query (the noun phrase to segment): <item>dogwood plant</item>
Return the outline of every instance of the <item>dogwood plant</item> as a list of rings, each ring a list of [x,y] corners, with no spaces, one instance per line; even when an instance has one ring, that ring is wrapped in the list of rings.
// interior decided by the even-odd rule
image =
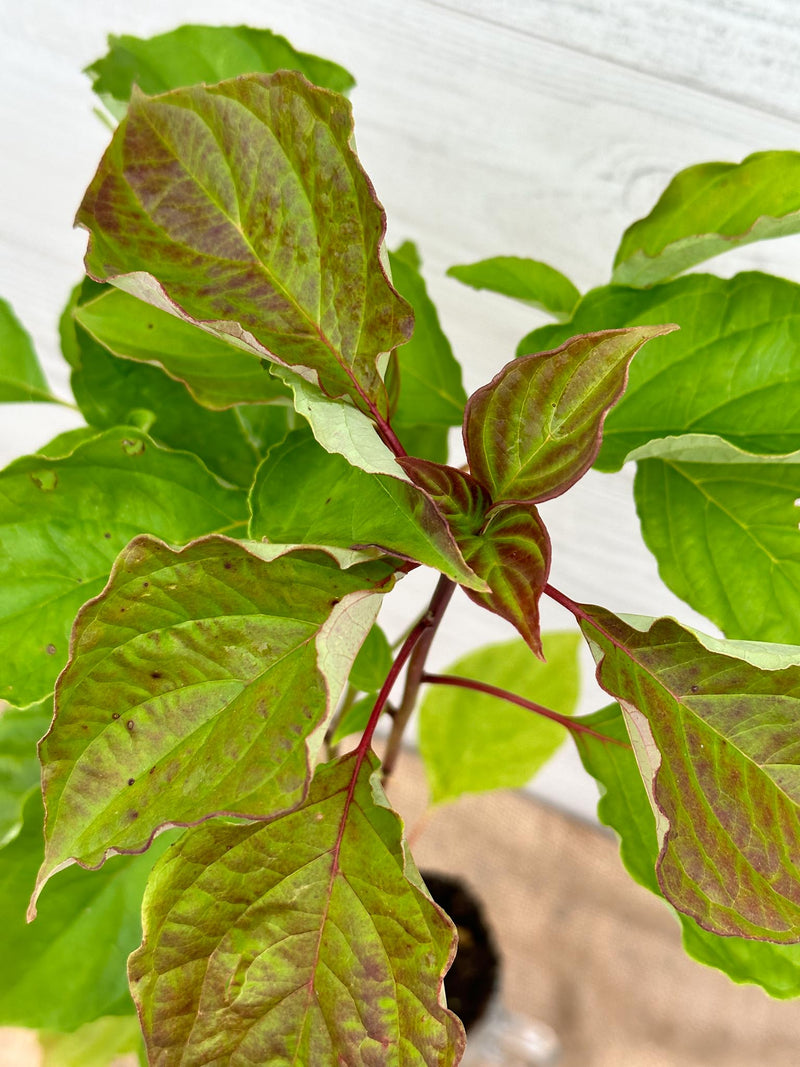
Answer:
[[[386,255],[383,211],[354,151],[349,74],[263,30],[186,27],[155,39],[112,38],[109,54],[90,68],[95,90],[119,123],[76,217],[88,236],[85,279],[74,290],[60,325],[76,403],[87,423],[0,472],[0,746],[0,896],[6,947],[0,982],[0,1023],[42,1029],[47,1050],[78,1041],[82,1063],[103,1063],[140,1039],[150,1064],[457,1064],[465,1045],[461,1023],[447,1007],[443,982],[456,947],[452,923],[430,899],[382,789],[423,686],[420,739],[434,801],[528,780],[568,733],[602,790],[599,817],[617,831],[628,871],[675,909],[690,955],[782,998],[800,993],[800,535],[800,287],[758,272],[726,279],[685,270],[729,248],[800,229],[800,153],[781,151],[686,169],[621,240],[610,283],[583,295],[554,268],[505,256],[451,269],[464,283],[543,306],[557,320],[524,338],[515,357],[469,399],[409,243]],[[635,497],[644,535],[666,584],[726,635],[714,640],[669,619],[622,618],[548,582],[552,545],[537,505],[569,490],[591,467],[610,472],[636,461]],[[431,674],[425,660],[456,586],[517,629],[516,641],[473,653],[447,674]],[[0,319],[0,401],[55,402],[24,330],[5,304]],[[434,595],[393,649],[376,622],[383,600],[417,566],[439,573]],[[587,718],[573,718],[578,638],[587,641],[611,704]],[[552,598],[575,616],[575,633],[541,635],[540,598]],[[447,465],[447,433],[461,425],[467,465]],[[383,765],[371,746],[381,716],[391,723]]]

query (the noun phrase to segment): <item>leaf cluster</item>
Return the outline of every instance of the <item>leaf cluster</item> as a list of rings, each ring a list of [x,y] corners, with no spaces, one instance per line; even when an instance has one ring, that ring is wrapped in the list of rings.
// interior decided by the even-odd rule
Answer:
[[[734,245],[796,232],[798,153],[774,152],[686,169],[621,240],[610,283],[583,295],[555,267],[506,255],[450,269],[454,279],[547,309],[556,321],[529,334],[492,380],[469,397],[410,243],[386,253],[384,212],[354,150],[349,73],[263,30],[188,26],[153,39],[111,38],[109,54],[89,68],[95,90],[119,123],[77,215],[89,238],[85,274],[61,316],[61,344],[84,425],[0,471],[0,860],[0,904],[14,961],[0,980],[0,1023],[38,1028],[50,1062],[104,1063],[141,1040],[149,1063],[457,1064],[464,1047],[463,1027],[447,1006],[443,982],[457,948],[453,926],[428,893],[383,790],[412,710],[420,703],[420,743],[435,805],[480,790],[525,785],[569,734],[603,791],[599,817],[617,831],[630,874],[677,911],[690,955],[780,997],[800,995],[800,551],[796,500],[800,495],[800,287],[754,272],[727,279],[684,271]],[[634,621],[577,601],[548,583],[553,547],[538,505],[568,491],[589,469],[612,470],[636,462],[635,497],[644,535],[666,584],[724,634],[708,639],[669,619]],[[456,587],[518,632],[514,640],[473,652],[440,676],[426,670],[427,652]],[[0,402],[56,403],[27,334],[6,303],[0,303]],[[420,565],[439,574],[435,595],[393,648],[376,620],[394,585]],[[575,719],[580,638],[596,657],[598,682],[616,703],[587,718]],[[578,624],[573,633],[541,634],[541,597],[566,606]],[[467,464],[448,464],[448,434],[460,427]],[[383,764],[371,747],[382,714],[391,722]]]

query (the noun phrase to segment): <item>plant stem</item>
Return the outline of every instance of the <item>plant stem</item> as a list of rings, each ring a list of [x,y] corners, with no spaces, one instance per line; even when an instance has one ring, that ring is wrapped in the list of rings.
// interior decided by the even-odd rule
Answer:
[[[378,431],[385,444],[389,447],[396,457],[404,457],[408,455],[402,444],[392,428],[388,420],[382,417],[378,410],[374,405],[370,405],[373,416],[376,422]]]
[[[387,703],[392,689],[399,675],[409,658],[419,649],[424,649],[419,668],[420,675],[424,666],[424,658],[442,614],[453,592],[454,583],[443,575],[438,583],[427,612],[420,618],[406,637],[379,692],[368,722],[357,749],[361,761],[368,750],[378,721]],[[395,725],[402,708],[402,704],[395,715]],[[404,702],[409,686],[409,682],[407,678]],[[396,731],[393,725],[392,737]],[[415,661],[413,657],[411,670]]]
[[[383,777],[385,782],[392,773],[401,749],[403,735],[413,710],[421,683],[426,659],[435,634],[446,608],[455,590],[455,583],[442,574],[431,599],[428,610],[415,626],[403,646],[405,648],[412,635],[420,628],[419,638],[414,642],[413,653],[410,659],[403,695],[399,706],[394,716],[391,730],[383,760]]]
[[[421,678],[422,683],[447,685],[469,689],[499,698],[542,716],[560,724],[573,733],[582,733],[590,735],[603,742],[615,744],[621,747],[630,748],[628,744],[594,730],[577,720],[531,701],[507,690],[477,680],[451,675],[440,675],[423,672]]]
[[[546,584],[544,588],[544,593],[567,609],[575,617],[581,619],[589,619],[588,615],[580,606],[565,594],[561,592],[550,584]]]

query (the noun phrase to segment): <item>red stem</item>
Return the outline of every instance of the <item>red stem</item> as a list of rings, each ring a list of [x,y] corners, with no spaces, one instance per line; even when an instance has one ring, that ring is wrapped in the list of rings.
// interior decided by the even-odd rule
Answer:
[[[373,735],[379,719],[389,698],[391,691],[402,669],[427,627],[426,620],[424,616],[409,633],[396,657],[379,693],[367,724],[357,749],[360,757],[358,761],[359,766],[370,747]]]
[[[464,688],[484,693],[514,704],[558,723],[574,733],[585,733],[605,743],[610,743],[629,748],[629,744],[603,734],[574,719],[556,712],[544,706],[528,700],[512,692],[477,680],[451,675],[440,675],[423,672],[421,679],[422,683],[439,684]]]
[[[544,588],[544,593],[567,609],[572,614],[577,618],[588,620],[590,617],[584,609],[565,594],[561,592],[550,584],[546,584]]]
[[[441,575],[426,613],[417,625],[424,624],[425,630],[411,657],[401,702],[394,716],[392,727],[383,758],[383,778],[385,782],[392,773],[401,749],[403,735],[415,705],[428,653],[440,622],[455,590],[455,583],[444,575]]]

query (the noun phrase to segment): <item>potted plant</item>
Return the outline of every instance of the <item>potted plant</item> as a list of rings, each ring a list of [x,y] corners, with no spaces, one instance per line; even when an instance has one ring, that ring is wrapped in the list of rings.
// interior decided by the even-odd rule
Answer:
[[[629,872],[676,908],[691,955],[781,997],[800,991],[798,836],[799,563],[796,499],[800,493],[797,326],[800,288],[782,279],[751,273],[727,280],[686,270],[732,246],[797,230],[797,152],[760,153],[739,164],[704,164],[678,174],[650,214],[624,233],[610,283],[581,296],[565,276],[540,262],[502,257],[452,269],[462,281],[544,306],[557,321],[530,334],[492,380],[468,397],[409,244],[385,255],[383,211],[353,149],[348,73],[263,30],[188,27],[148,41],[120,37],[91,69],[96,92],[120,122],[76,216],[89,237],[86,272],[62,317],[61,340],[84,425],[0,472],[2,741],[10,769],[3,792],[2,906],[11,966],[0,979],[0,1023],[69,1032],[86,1025],[87,1042],[118,1016],[129,1042],[135,1002],[149,1063],[457,1064],[465,1046],[462,1025],[446,1004],[443,983],[456,948],[452,924],[428,894],[383,791],[423,686],[421,737],[435,799],[527,780],[568,734],[604,792],[599,816],[618,832]],[[537,506],[567,491],[592,467],[610,471],[637,462],[636,499],[644,536],[668,585],[726,635],[712,639],[669,619],[623,618],[548,583],[553,546]],[[516,628],[518,640],[444,674],[428,670],[427,655],[456,587]],[[26,334],[4,305],[0,399],[54,401]],[[419,566],[439,574],[431,597],[392,649],[376,620],[385,597]],[[574,719],[560,681],[572,675],[579,637],[589,644],[610,706]],[[577,624],[572,635],[541,635],[538,603],[545,596],[565,607]],[[466,464],[448,464],[447,430],[462,426]],[[371,746],[381,718],[390,724],[382,762]]]

